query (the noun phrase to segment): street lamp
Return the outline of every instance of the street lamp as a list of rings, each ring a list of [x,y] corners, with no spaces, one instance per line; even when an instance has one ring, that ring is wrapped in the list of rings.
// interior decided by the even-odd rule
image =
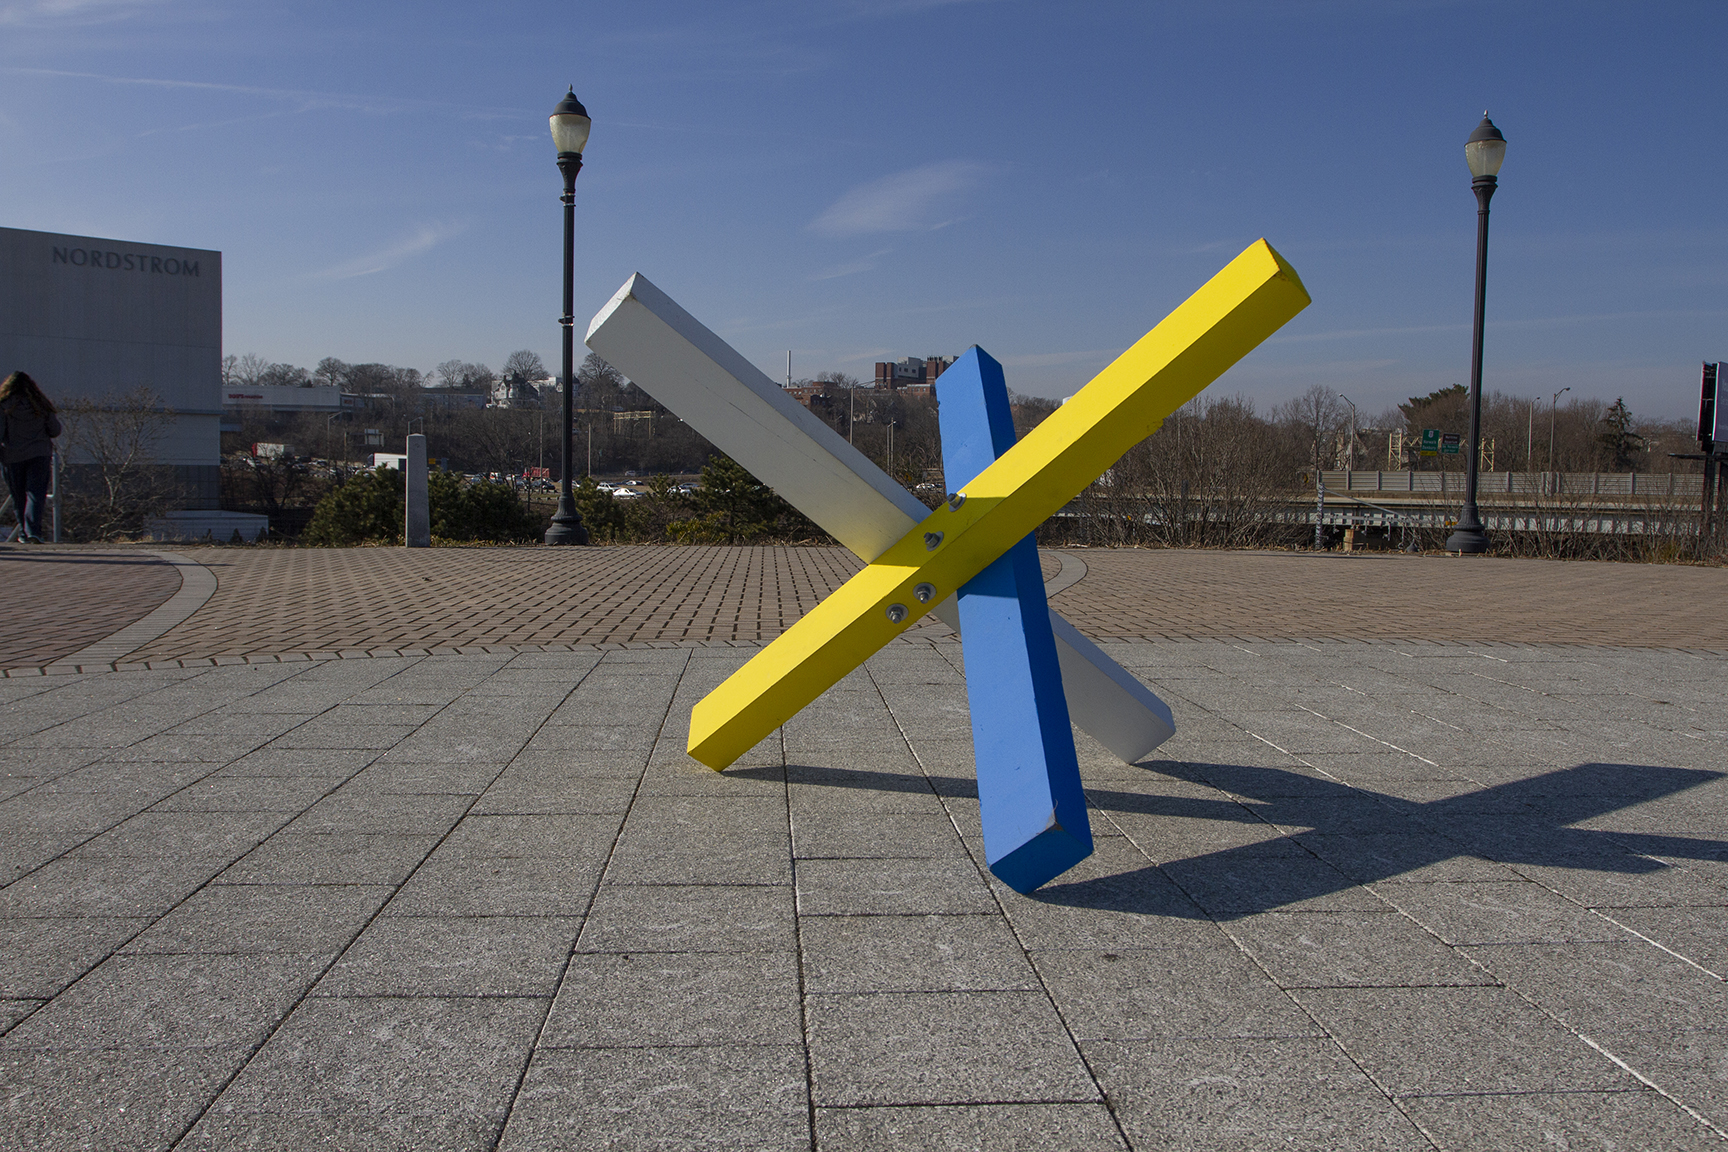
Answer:
[[[591,129],[591,119],[571,88],[550,116],[551,133],[557,152],[557,165],[563,177],[564,188],[562,197],[564,223],[563,310],[560,319],[562,334],[562,394],[563,400],[562,473],[558,508],[544,537],[546,545],[588,544],[589,534],[576,508],[572,492],[574,347],[573,342],[574,184],[582,165],[582,154]]]
[[[1497,187],[1497,173],[1504,159],[1506,140],[1485,113],[1483,120],[1472,133],[1465,146],[1466,160],[1473,177],[1471,186],[1479,204],[1469,432],[1465,502],[1457,527],[1444,544],[1447,550],[1462,553],[1481,553],[1488,549],[1488,541],[1478,513],[1477,495],[1480,443],[1481,381],[1489,210],[1489,202]]]
[[[1557,401],[1559,396],[1571,390],[1568,385],[1553,394],[1551,400],[1550,447],[1548,462],[1549,471],[1554,472],[1555,440],[1555,414],[1557,410]]]
[[[1348,462],[1346,470],[1353,470],[1357,452],[1357,441],[1358,415],[1356,405],[1344,394],[1339,391],[1338,396],[1351,408],[1351,419]]]

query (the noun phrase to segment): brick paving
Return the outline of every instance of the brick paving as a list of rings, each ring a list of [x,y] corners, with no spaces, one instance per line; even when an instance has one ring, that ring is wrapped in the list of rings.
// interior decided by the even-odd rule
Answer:
[[[219,591],[195,616],[129,659],[148,662],[346,652],[443,651],[478,648],[660,643],[755,643],[772,639],[860,568],[858,560],[838,547],[627,547],[568,550],[534,549],[194,549],[184,553],[216,572]],[[1075,625],[1094,637],[1161,639],[1250,637],[1590,643],[1711,649],[1728,648],[1728,569],[1422,556],[1131,550],[1074,550],[1061,553],[1086,564],[1086,576],[1053,600]],[[1047,579],[1061,561],[1049,551],[1042,555]],[[933,621],[923,631],[946,633]]]
[[[859,561],[838,547],[623,547],[576,549],[193,549],[183,553],[215,574],[218,590],[192,617],[126,658],[130,664],[620,645],[756,644],[773,638],[859,569]],[[1085,572],[1052,600],[1079,628],[1098,639],[1274,638],[1595,644],[1696,649],[1728,649],[1728,569],[1425,556],[1081,549],[1041,553],[1045,579]],[[135,550],[0,550],[0,577],[11,587],[41,587],[44,596],[0,641],[0,668],[39,669],[145,615],[174,592],[179,579],[171,567]],[[947,634],[930,620],[908,635],[915,639]]]
[[[1373,553],[1310,553],[1076,549],[1089,568],[1085,580],[1053,601],[1082,630],[1095,637],[1174,638],[1236,637],[1428,640],[1458,642],[1573,643],[1711,649],[1728,649],[1728,568]]]
[[[0,589],[8,606],[4,624],[0,626],[0,669],[49,664],[106,637],[151,612],[176,592],[182,580],[173,566],[135,549],[100,550],[44,546],[0,545]]]

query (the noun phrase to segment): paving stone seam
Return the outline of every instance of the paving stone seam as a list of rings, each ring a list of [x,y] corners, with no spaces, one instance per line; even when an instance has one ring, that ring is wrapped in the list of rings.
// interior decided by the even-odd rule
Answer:
[[[1507,982],[1482,963],[1464,946],[1450,944],[1433,931],[1402,909],[1391,906],[1377,890],[1367,885],[1357,885],[1369,891],[1419,930],[1432,938],[1439,946],[1456,955],[1461,955],[1474,967],[1480,970],[1494,982],[1492,986],[1500,987],[1522,1000],[1531,1008],[1637,1079],[1647,1087],[1682,1109],[1691,1117],[1721,1139],[1728,1140],[1728,1133],[1674,1094],[1669,1092],[1614,1053],[1549,1009],[1538,1003],[1523,991],[1520,986]],[[1428,1138],[1439,1147],[1444,1147],[1414,1115],[1407,1111],[1400,1101],[1405,1098],[1413,1098],[1420,1094],[1408,1093],[1401,1097],[1393,1093],[1359,1061],[1348,1050],[1340,1039],[1316,1017],[1292,997],[1293,1001],[1333,1042],[1391,1102],[1403,1114]],[[1534,877],[1526,876],[1527,880],[1556,898],[1583,911],[1594,913],[1622,928],[1619,922],[1595,909],[1587,906]],[[1628,928],[1626,930],[1648,944],[1670,954],[1718,980],[1723,978],[1662,944]],[[1299,755],[1282,750],[1285,755],[1353,791],[1363,791],[1338,779]],[[1267,974],[1277,984],[1270,971],[1244,948],[1244,954]],[[1334,723],[1340,723],[1311,708],[1298,704],[1302,710]],[[1432,685],[1423,685],[1427,691],[1439,691],[1457,695],[1449,689]],[[1477,738],[1496,742],[1492,736],[1478,733]],[[1406,982],[1398,987],[1418,987],[1425,986]],[[1300,989],[1298,985],[1287,985],[1286,992]],[[1277,747],[1268,740],[1255,734],[1259,739],[1273,747]],[[1403,749],[1398,750],[1419,759],[1424,759]],[[1441,838],[1452,841],[1452,837],[1439,832]],[[1468,845],[1459,844],[1460,851],[1468,851]],[[1485,787],[1482,782],[1471,779],[1478,787]],[[1226,932],[1233,940],[1237,938],[1225,928]],[[1190,701],[1207,712],[1203,705]],[[1436,987],[1448,987],[1445,985],[1432,985]]]
[[[996,909],[994,916],[999,917],[1014,939],[1021,958],[1066,1037],[1075,1058],[1084,1070],[1095,1094],[1092,1100],[1062,1100],[1063,1103],[1103,1103],[1122,1146],[1131,1150],[1135,1147],[1118,1113],[1115,1103],[1074,1032],[1074,1028],[1058,1002],[1043,973],[1034,961],[1022,935],[1016,927],[991,879],[973,851],[967,849],[966,854]],[[900,717],[889,702],[874,672],[865,664],[862,668],[877,696],[893,721],[902,741],[925,778],[926,785],[936,797],[955,834],[965,846],[966,837],[947,799],[936,786],[923,759],[919,754]],[[960,651],[956,648],[947,652],[937,651],[959,673],[954,657]]]
[[[176,1147],[187,1138],[232,1085],[245,1071],[264,1048],[280,1031],[300,1005],[313,998],[313,993],[317,986],[334,968],[359,937],[378,917],[429,856],[444,841],[478,801],[480,794],[476,794],[461,815],[428,851],[390,895],[350,936],[341,948],[334,951],[329,960],[317,973],[300,993],[281,1013],[259,1041],[249,1049],[246,1055],[214,1091],[208,1094],[207,1099],[174,1139],[170,1142],[169,1147]],[[370,761],[349,773],[292,816],[267,837],[259,842],[260,846],[305,813],[363,772],[371,765]],[[308,717],[301,725],[295,725],[291,731],[311,722],[341,706],[340,701]],[[376,683],[382,683],[416,666],[411,664]],[[278,683],[288,683],[298,678],[303,673],[297,673]],[[451,701],[427,719],[432,719],[455,702]],[[208,887],[212,881],[207,881],[185,899]],[[232,866],[235,861],[224,866],[223,871]],[[273,743],[279,736],[266,743]]]
[[[684,678],[690,671],[691,660],[686,655],[661,717],[652,743],[601,866],[597,871],[587,896],[576,935],[567,951],[539,1021],[503,1110],[492,1145],[492,1152],[496,1152],[506,1136],[526,1079],[542,1046],[547,1025],[575,958],[581,951],[582,938],[588,930],[594,905],[602,888],[653,761],[653,756],[665,734],[666,724]],[[569,699],[586,679],[606,662],[603,657],[580,677],[565,698]],[[545,727],[557,709],[553,709],[535,732]]]

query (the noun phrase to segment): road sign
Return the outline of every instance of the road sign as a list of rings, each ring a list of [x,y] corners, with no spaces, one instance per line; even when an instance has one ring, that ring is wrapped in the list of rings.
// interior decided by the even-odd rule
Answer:
[[[1429,453],[1437,451],[1441,443],[1441,430],[1431,428],[1424,428],[1421,433],[1421,451]]]
[[[1460,454],[1461,433],[1445,433],[1441,438],[1440,453],[1445,454]]]

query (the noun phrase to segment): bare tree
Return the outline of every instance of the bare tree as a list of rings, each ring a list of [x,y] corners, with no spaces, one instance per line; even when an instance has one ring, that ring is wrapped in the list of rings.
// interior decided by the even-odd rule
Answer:
[[[501,370],[501,377],[512,384],[523,385],[547,377],[548,373],[540,356],[531,350],[523,349],[512,352],[506,358]]]
[[[140,533],[146,520],[157,515],[178,495],[170,469],[154,462],[155,450],[167,432],[169,421],[159,394],[144,385],[124,392],[107,394],[97,400],[80,399],[67,406],[66,521],[71,532],[81,539],[104,539]]]

